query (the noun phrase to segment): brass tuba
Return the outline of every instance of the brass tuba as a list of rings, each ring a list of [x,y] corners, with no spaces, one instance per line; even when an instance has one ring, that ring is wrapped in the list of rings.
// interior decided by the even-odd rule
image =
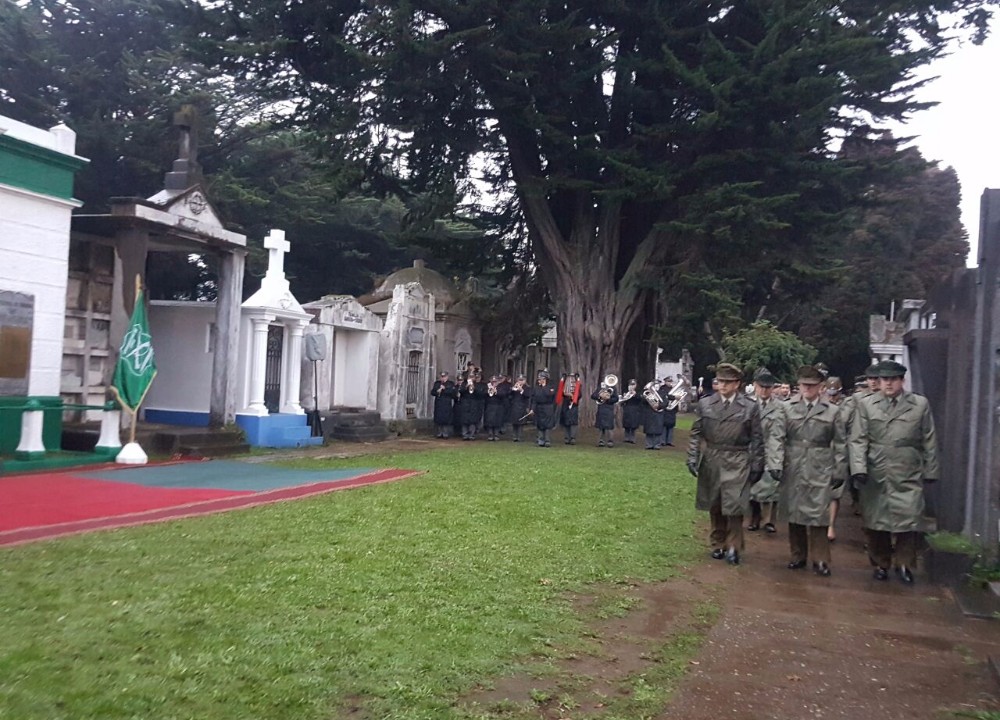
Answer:
[[[619,381],[618,377],[612,373],[605,376],[598,394],[598,402],[605,403],[609,401],[613,394],[613,389],[618,385]]]

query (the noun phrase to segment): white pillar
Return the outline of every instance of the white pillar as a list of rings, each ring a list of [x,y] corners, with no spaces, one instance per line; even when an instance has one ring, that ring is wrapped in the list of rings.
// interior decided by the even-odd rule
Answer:
[[[252,333],[249,363],[249,404],[242,414],[261,416],[267,416],[269,413],[264,402],[265,379],[269,317],[251,317]]]
[[[122,446],[120,441],[121,411],[117,409],[105,409],[102,413],[100,435],[95,448],[95,453],[110,455],[117,455]]]
[[[21,460],[27,460],[40,458],[44,456],[46,451],[43,441],[43,431],[44,415],[40,404],[37,400],[29,399],[26,404],[30,409],[24,411],[22,417],[20,441],[15,451],[15,458]]]
[[[304,414],[299,398],[301,382],[302,349],[305,321],[295,320],[286,324],[286,345],[282,360],[282,375],[283,379],[281,413]]]

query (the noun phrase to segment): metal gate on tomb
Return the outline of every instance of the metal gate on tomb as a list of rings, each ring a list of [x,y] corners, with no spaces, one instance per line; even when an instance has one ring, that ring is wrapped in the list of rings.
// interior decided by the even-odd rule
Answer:
[[[282,367],[282,356],[284,341],[284,328],[280,325],[269,325],[268,330],[265,370],[264,403],[269,413],[278,413],[280,408]]]

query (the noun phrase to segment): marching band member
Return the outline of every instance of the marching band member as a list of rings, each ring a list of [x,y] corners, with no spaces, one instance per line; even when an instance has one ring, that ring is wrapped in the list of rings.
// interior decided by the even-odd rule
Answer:
[[[663,396],[659,394],[660,380],[655,380],[647,384],[643,394],[645,401],[642,418],[643,422],[643,430],[645,437],[645,449],[650,450],[660,449],[665,431],[665,416]],[[659,395],[659,400],[652,394]]]
[[[636,444],[636,430],[641,426],[643,411],[646,404],[641,393],[637,392],[637,379],[631,379],[628,384],[628,390],[619,401],[622,406],[622,424],[624,431],[624,443]]]
[[[537,443],[539,447],[551,447],[550,432],[555,425],[556,405],[556,388],[548,383],[550,377],[548,371],[544,369],[538,372],[536,384],[532,389],[530,407],[530,411],[534,416],[536,428],[538,432]]]
[[[665,401],[663,418],[664,420],[664,430],[660,445],[673,447],[673,433],[676,423],[679,405],[679,401],[675,402],[673,398],[670,394],[673,388],[673,383],[668,379],[664,379],[663,383],[660,387],[659,394]]]
[[[437,438],[450,438],[454,419],[455,384],[449,379],[449,372],[441,372],[431,388],[431,394],[434,399],[434,412],[433,416]]]
[[[506,399],[501,393],[499,387],[501,378],[494,374],[488,383],[485,397],[484,418],[483,423],[489,441],[496,441],[502,428],[505,416],[506,406]]]
[[[503,435],[505,433],[507,426],[511,424],[511,412],[510,414],[512,382],[510,377],[502,373],[498,375],[499,381],[497,387],[498,393],[502,398],[503,411],[502,422],[499,435]]]
[[[475,440],[477,431],[483,416],[486,387],[481,381],[481,375],[475,371],[468,373],[466,380],[459,388],[460,401],[459,406],[459,412],[462,428],[462,439],[468,441]]]
[[[518,376],[510,391],[509,415],[512,426],[513,442],[521,442],[523,426],[529,422],[529,413],[531,401],[531,387],[527,385],[526,376],[522,374]]]
[[[556,396],[556,404],[559,408],[559,423],[563,426],[565,435],[564,443],[571,445],[575,444],[579,422],[579,401],[581,394],[581,388],[580,375],[577,373],[563,374],[558,386]]]
[[[595,421],[595,426],[600,432],[599,447],[613,447],[613,431],[615,427],[615,408],[619,397],[614,387],[603,382],[600,388],[592,393],[591,399],[597,401],[597,409]]]

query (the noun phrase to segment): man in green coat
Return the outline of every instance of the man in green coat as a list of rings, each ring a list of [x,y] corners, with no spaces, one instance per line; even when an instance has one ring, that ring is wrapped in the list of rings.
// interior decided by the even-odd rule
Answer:
[[[783,442],[786,404],[772,396],[777,379],[765,368],[761,368],[754,375],[754,393],[760,412],[764,439],[765,473],[760,480],[750,488],[751,519],[747,529],[753,531],[759,530],[762,522],[766,533],[776,533],[775,520],[775,510],[780,494],[780,484],[784,459],[784,449]]]
[[[697,417],[691,429],[687,465],[689,470],[697,479],[696,507],[710,513],[712,556],[717,559],[725,558],[731,565],[739,564],[743,545],[743,520],[749,500],[749,487],[761,479],[764,467],[763,436],[759,409],[756,403],[740,393],[742,374],[734,365],[723,363],[718,366],[716,374],[717,392],[699,401],[696,407]]]
[[[849,438],[857,411],[857,404],[874,394],[880,393],[880,380],[877,375],[876,367],[874,363],[867,369],[865,374],[855,377],[855,391],[848,396],[840,406],[845,426],[845,437]],[[855,515],[860,514],[860,504],[859,489],[849,477],[847,484],[847,488],[851,497],[853,510]],[[838,499],[831,504],[830,530],[828,534],[831,540],[835,539],[835,524],[840,504]],[[848,445],[848,456],[851,451]]]
[[[864,525],[875,578],[882,581],[888,579],[888,570],[894,559],[898,576],[905,584],[911,584],[924,508],[923,484],[937,481],[939,474],[935,428],[928,401],[922,396],[904,390],[905,366],[893,361],[884,361],[877,366],[882,391],[858,403],[850,434],[850,463],[853,480],[859,485]]]
[[[793,570],[805,568],[811,556],[814,572],[822,576],[830,576],[830,547],[827,533],[833,492],[844,484],[848,473],[843,419],[839,408],[823,391],[825,379],[819,370],[812,366],[804,366],[798,370],[799,396],[785,405],[784,470],[782,478],[781,509],[788,522],[791,557],[787,567]]]

